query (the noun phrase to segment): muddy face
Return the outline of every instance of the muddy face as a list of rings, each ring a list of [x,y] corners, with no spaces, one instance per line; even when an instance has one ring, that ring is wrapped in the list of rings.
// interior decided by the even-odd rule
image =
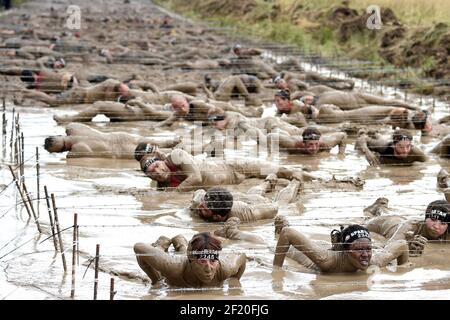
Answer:
[[[153,180],[155,180],[159,182],[164,182],[169,180],[171,172],[169,168],[164,161],[157,161],[150,166],[149,167],[145,173],[145,174]]]
[[[277,89],[282,90],[286,90],[288,89],[288,85],[286,81],[284,79],[280,79],[282,80],[279,80],[276,84]]]
[[[311,140],[305,142],[305,149],[307,153],[313,155],[313,154],[317,154],[320,150],[320,141],[318,140]]]
[[[172,107],[175,113],[179,115],[187,115],[189,112],[189,104],[187,100],[183,98],[177,98],[172,101]]]
[[[394,153],[396,157],[401,158],[406,158],[409,154],[411,150],[412,146],[412,145],[411,141],[406,140],[402,140],[394,144]]]
[[[442,236],[446,232],[448,228],[448,224],[436,219],[428,218],[426,218],[425,223],[426,228],[428,233],[433,239],[437,239]]]
[[[303,97],[303,99],[304,103],[308,105],[312,105],[314,101],[314,97],[310,95],[307,95]]]
[[[349,260],[352,265],[358,269],[363,270],[367,269],[369,267],[372,254],[372,248],[371,241],[365,237],[360,239],[356,240],[351,244],[347,253]]]
[[[280,113],[289,113],[292,107],[291,102],[290,100],[282,98],[283,97],[276,96],[275,99],[275,104],[277,108]]]
[[[219,265],[219,261],[217,260],[203,259],[192,259],[191,262],[192,271],[199,280],[205,284],[207,284],[211,283],[215,276],[217,272]]]

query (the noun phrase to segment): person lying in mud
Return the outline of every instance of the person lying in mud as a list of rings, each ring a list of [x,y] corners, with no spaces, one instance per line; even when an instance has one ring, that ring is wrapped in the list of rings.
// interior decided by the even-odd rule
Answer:
[[[391,142],[381,138],[370,138],[365,132],[361,132],[360,136],[356,139],[355,148],[363,153],[370,165],[387,164],[411,164],[414,162],[423,162],[427,161],[427,157],[422,150],[412,144],[413,137],[408,131],[401,129],[394,131]]]
[[[201,100],[193,100],[181,95],[173,95],[171,102],[173,112],[168,118],[154,126],[155,127],[171,126],[177,121],[182,119],[190,121],[199,121],[207,124],[210,117],[218,115],[223,115],[225,111],[230,111],[239,112],[244,115],[255,116],[260,116],[262,109],[258,109],[242,108],[234,106],[230,103],[218,101],[213,101],[205,102]]]
[[[35,99],[35,100],[43,102],[51,106],[56,106],[68,104],[90,104],[99,101],[111,101],[126,102],[132,99],[139,98],[145,103],[163,104],[168,103],[174,94],[182,95],[182,92],[172,91],[158,92],[158,93],[143,91],[141,90],[131,89],[124,83],[118,80],[109,79],[95,85],[87,87],[78,86],[57,95],[51,95],[35,90],[23,90],[23,98]]]
[[[314,127],[308,127],[303,130],[302,136],[292,136],[280,133],[273,133],[269,135],[269,139],[273,139],[273,135],[277,134],[278,136],[279,146],[280,150],[285,150],[291,153],[310,155],[314,155],[320,152],[328,152],[336,146],[339,146],[339,154],[344,154],[346,145],[346,133],[342,132],[337,132],[324,135],[320,132],[320,130]]]
[[[233,75],[228,77],[224,79],[217,80],[212,78],[210,74],[204,74],[204,83],[207,89],[208,89],[212,92],[223,91],[218,89],[222,86],[224,86],[225,91],[229,91],[228,86],[231,83],[226,80],[229,79],[233,79],[234,77],[238,77],[245,87],[249,93],[262,93],[265,89],[263,84],[257,77],[250,75],[245,74]],[[232,94],[235,95],[235,93]]]
[[[251,49],[243,48],[238,44],[233,47],[233,52],[236,57],[230,58],[230,63],[229,68],[233,69],[233,74],[246,74],[255,76],[260,79],[270,79],[277,75],[277,71],[273,67],[259,58],[257,57],[263,52],[256,49]]]
[[[188,242],[181,234],[171,239],[161,236],[154,244],[137,243],[133,246],[137,261],[140,267],[148,276],[154,284],[165,279],[170,286],[184,287],[219,286],[226,280],[232,278],[239,280],[245,271],[246,263],[246,254],[232,254],[221,256],[222,245],[220,240],[208,232],[202,232],[194,235],[192,239]],[[176,255],[171,255],[167,253],[171,244],[174,246]]]
[[[48,69],[35,69],[10,68],[6,69],[0,69],[0,74],[4,75],[19,76],[21,81],[25,84],[27,89],[32,89],[47,93],[53,94],[60,93],[75,87],[78,85],[78,80],[73,74],[66,72],[58,72]]]
[[[117,46],[114,48],[108,49],[104,48],[99,51],[99,55],[106,58],[106,62],[109,64],[115,63],[122,64],[128,64],[151,65],[164,65],[168,63],[163,56],[149,51],[141,50],[132,50],[129,48],[121,46]]]
[[[334,77],[327,77],[315,72],[308,72],[304,71],[300,73],[287,71],[283,71],[272,80],[281,80],[280,83],[276,83],[278,89],[283,90],[289,89],[292,93],[296,91],[305,90],[310,90],[310,86],[314,86],[321,87],[320,90],[315,92],[316,94],[321,93],[326,91],[347,90],[352,90],[354,86],[354,81],[346,79],[341,79]]]
[[[370,233],[365,227],[358,225],[351,225],[340,230],[333,230],[331,233],[331,249],[321,242],[312,240],[304,234],[290,227],[285,223],[280,225],[279,221],[277,232],[281,229],[275,252],[273,266],[282,267],[286,256],[296,261],[306,268],[327,273],[351,273],[359,271],[365,271],[369,266],[374,265],[381,267],[387,266],[391,261],[396,260],[399,266],[407,262],[409,257],[408,245],[405,240],[399,240],[393,241],[386,245],[381,251],[372,255],[372,243]]]
[[[280,90],[275,93],[274,99],[275,105],[277,109],[277,113],[280,115],[282,119],[290,124],[300,127],[303,127],[307,125],[306,119],[299,105],[291,100],[290,90]]]
[[[433,147],[433,149],[429,152],[439,155],[440,157],[444,157],[446,158],[450,157],[450,134],[449,134],[442,138],[442,139],[437,145]]]
[[[45,56],[35,60],[19,59],[15,59],[5,60],[1,62],[0,70],[1,74],[8,75],[20,75],[23,70],[29,69],[33,70],[46,69],[50,69],[57,70],[65,68],[66,64],[65,60],[62,58],[57,58]]]
[[[54,115],[54,119],[57,123],[80,122],[89,122],[98,115],[102,114],[110,119],[111,122],[136,121],[161,121],[166,119],[171,116],[172,112],[163,106],[158,105],[146,104],[136,98],[125,103],[106,101],[98,101],[73,115]]]
[[[316,108],[319,112],[311,112],[312,119],[319,123],[336,123],[349,122],[371,124],[383,124],[392,126],[393,129],[400,128],[414,130],[421,130],[422,134],[426,133],[432,130],[430,119],[426,110],[414,112],[400,107],[372,106],[363,107],[358,109],[343,111],[339,107],[332,105],[322,105]]]
[[[208,97],[220,101],[229,101],[236,97],[243,97],[245,100],[245,106],[260,106],[263,104],[261,100],[254,96],[250,95],[249,87],[255,93],[263,91],[262,85],[258,78],[253,76],[245,75],[237,75],[235,76],[230,76],[222,80],[220,84],[215,88],[213,88],[214,83],[211,82],[210,78],[205,77],[206,84],[206,90],[212,89],[212,91],[207,91]]]
[[[214,128],[222,131],[227,130],[238,130],[240,129],[249,136],[254,137],[258,137],[258,135],[265,135],[274,131],[280,132],[280,130],[287,135],[301,135],[304,129],[290,124],[278,117],[272,117],[272,116],[261,118],[249,118],[240,113],[231,111],[226,111],[223,115],[213,116],[208,119]]]
[[[345,92],[337,90],[323,92],[315,98],[315,106],[328,105],[334,105],[338,107],[342,110],[352,110],[360,108],[367,106],[375,106],[373,105],[400,107],[415,111],[421,111],[420,107],[413,105],[407,103],[403,101],[392,99],[383,98],[379,96],[357,91],[353,92]]]
[[[47,104],[50,106],[57,106],[67,104],[84,104],[93,103],[97,101],[115,101],[120,100],[125,101],[132,98],[130,90],[126,85],[117,80],[109,79],[94,86],[86,87],[77,86],[69,90],[66,90],[59,94],[55,95],[47,94],[37,90],[23,90],[23,98],[33,99]]]
[[[179,137],[169,138],[164,139],[158,138],[147,138],[137,135],[124,132],[103,133],[99,131],[82,124],[72,123],[67,125],[66,130],[66,136],[50,136],[45,139],[44,147],[48,152],[53,153],[68,152],[66,158],[103,158],[126,159],[134,159],[136,146],[140,143],[147,143],[152,146],[157,146],[161,148],[171,148],[176,146],[181,141]]]
[[[437,200],[430,203],[425,210],[425,219],[421,220],[415,219],[407,219],[403,217],[390,215],[388,216],[380,216],[373,218],[364,225],[371,232],[375,232],[385,237],[389,242],[399,240],[407,240],[411,256],[418,256],[422,254],[428,241],[449,241],[450,237],[448,225],[450,222],[450,203],[445,200]]]
[[[292,169],[269,162],[257,159],[253,160],[241,159],[236,159],[232,161],[213,161],[209,159],[203,160],[194,159],[190,154],[183,150],[179,149],[175,149],[167,155],[160,154],[155,156],[153,151],[140,157],[140,166],[145,175],[158,182],[157,189],[173,189],[177,191],[185,191],[196,190],[202,187],[208,186],[227,185],[239,184],[247,178],[266,178],[270,173],[274,173],[280,178],[284,178],[290,180],[294,178],[301,181],[318,179],[311,174],[300,169]],[[135,152],[142,153],[141,149]]]
[[[274,174],[270,174],[265,179],[263,183],[249,189],[246,194],[232,193],[226,189],[221,187],[214,187],[207,190],[201,189],[195,191],[189,209],[193,215],[198,216],[204,220],[214,222],[224,222],[231,218],[237,218],[243,222],[252,222],[264,219],[273,219],[277,214],[279,205],[287,204],[294,200],[302,187],[302,182],[294,178],[286,187],[282,189],[272,201],[263,196],[267,193],[273,191],[278,181],[278,177]],[[236,196],[240,199],[235,201]]]

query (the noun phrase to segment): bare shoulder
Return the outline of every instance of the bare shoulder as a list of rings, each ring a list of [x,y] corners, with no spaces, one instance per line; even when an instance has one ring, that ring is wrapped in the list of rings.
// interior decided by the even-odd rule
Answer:
[[[242,268],[245,268],[246,260],[246,255],[242,253],[243,254],[227,254],[222,256],[224,257],[220,259],[221,267],[221,269],[220,269],[223,279],[226,279],[232,277],[238,276],[238,273],[242,273],[243,272]]]

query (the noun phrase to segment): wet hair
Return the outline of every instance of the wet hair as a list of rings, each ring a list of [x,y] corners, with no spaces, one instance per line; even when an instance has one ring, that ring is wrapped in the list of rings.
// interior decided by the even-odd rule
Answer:
[[[317,128],[313,127],[308,127],[303,131],[302,135],[304,143],[306,141],[319,140],[321,136],[321,133]]]
[[[412,136],[407,130],[401,129],[394,131],[392,138],[393,142],[393,144],[395,144],[401,141],[407,140],[412,142],[413,138]]]
[[[154,148],[154,145],[148,143],[142,142],[143,143],[139,143],[135,149],[134,156],[137,161],[140,161],[144,155],[149,153],[153,152]]]
[[[210,122],[214,122],[221,121],[226,119],[225,115],[214,115],[216,116],[212,116],[208,118],[209,123]]]
[[[371,240],[369,231],[364,227],[360,225],[351,225],[345,228],[341,225],[340,230],[333,229],[331,233],[332,250],[337,251],[344,251],[349,250],[350,245],[355,241],[361,238],[366,238]]]
[[[427,121],[428,116],[428,112],[427,110],[424,110],[416,112],[412,118],[412,122],[413,122],[415,128],[420,130],[424,129],[425,126]]]
[[[194,251],[201,251],[206,250],[217,251],[217,252],[222,250],[221,241],[208,232],[204,232],[194,235],[188,244],[187,253],[189,260],[195,259],[197,257],[191,253]]]
[[[152,158],[148,158],[143,161],[142,157],[140,162],[141,170],[145,173],[150,166],[154,163],[158,161],[162,161],[162,159],[158,157],[150,157]]]
[[[238,50],[242,49],[242,46],[239,44],[235,44],[233,47],[233,51],[234,53],[237,49]]]
[[[220,187],[213,187],[208,190],[205,195],[204,198],[207,208],[215,214],[219,214],[222,218],[229,214],[233,205],[233,196],[229,191],[224,188]]]
[[[445,223],[450,223],[450,203],[445,200],[438,200],[431,202],[427,207],[425,213],[425,219],[430,218],[438,220]]]
[[[44,146],[45,150],[49,151],[50,153],[49,149],[54,145],[57,138],[64,137],[60,135],[56,135],[58,136],[51,136],[46,138],[44,142]],[[63,149],[62,151],[64,151]],[[64,147],[63,148],[64,150]]]
[[[290,91],[288,90],[279,90],[275,93],[275,97],[280,97],[284,99],[290,100],[291,96],[290,98]]]
[[[31,70],[23,70],[20,77],[21,81],[27,83],[32,83],[34,82],[33,73]]]

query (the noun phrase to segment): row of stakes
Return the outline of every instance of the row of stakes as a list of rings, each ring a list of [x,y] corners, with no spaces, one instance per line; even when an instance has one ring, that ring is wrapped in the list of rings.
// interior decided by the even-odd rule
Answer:
[[[37,194],[37,213],[25,181],[24,168],[24,138],[23,133],[20,128],[19,118],[19,114],[15,114],[14,108],[12,114],[12,121],[10,141],[10,154],[8,167],[25,209],[30,219],[34,221],[39,234],[42,234],[42,229],[39,220],[40,182],[39,148],[36,146],[36,172]],[[49,196],[47,186],[44,186],[45,199],[50,223],[51,233],[55,250],[60,252],[63,266],[65,274],[67,271],[67,265],[63,241],[61,234],[62,232],[58,217],[58,212],[55,197],[52,192]],[[79,237],[78,214],[74,213],[72,253],[72,265],[71,298],[75,299],[76,269],[76,261],[79,260],[79,249],[78,251]],[[7,138],[7,131],[6,106],[4,98],[3,100],[2,129],[2,159],[6,160]],[[100,254],[100,245],[97,243],[95,258],[95,278],[93,299],[97,301],[98,289],[98,274]],[[110,300],[113,300],[116,293],[114,286],[114,278],[110,278]]]

